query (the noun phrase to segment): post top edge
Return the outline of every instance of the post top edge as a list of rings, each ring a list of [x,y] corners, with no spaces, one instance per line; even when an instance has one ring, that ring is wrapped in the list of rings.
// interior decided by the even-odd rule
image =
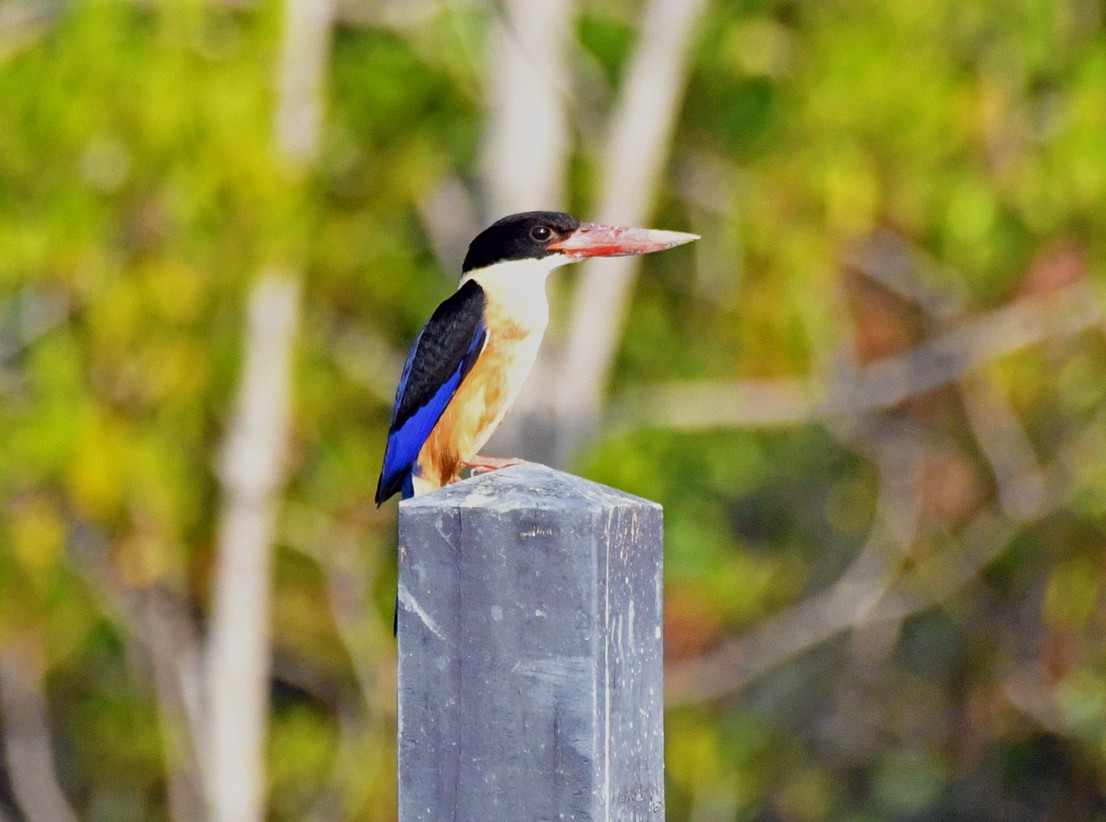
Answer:
[[[508,507],[557,508],[584,503],[586,507],[605,508],[632,508],[661,510],[662,506],[656,502],[589,480],[536,463],[525,463],[482,474],[453,484],[428,494],[402,501],[400,505],[404,511],[435,510],[442,508],[473,507]]]

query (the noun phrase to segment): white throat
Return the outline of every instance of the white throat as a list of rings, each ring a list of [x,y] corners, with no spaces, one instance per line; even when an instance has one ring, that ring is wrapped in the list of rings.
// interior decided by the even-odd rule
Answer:
[[[570,261],[565,255],[557,254],[538,259],[504,261],[468,272],[461,280],[461,285],[471,279],[480,285],[489,301],[523,328],[532,331],[543,331],[548,322],[549,310],[545,287],[547,278],[552,271]]]

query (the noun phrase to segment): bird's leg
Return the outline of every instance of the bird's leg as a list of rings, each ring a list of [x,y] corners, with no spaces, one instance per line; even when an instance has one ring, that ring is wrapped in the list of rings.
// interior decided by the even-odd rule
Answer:
[[[469,460],[462,461],[464,465],[472,469],[473,475],[480,474],[500,469],[518,465],[525,464],[526,460],[515,458],[503,458],[481,455],[476,455]]]

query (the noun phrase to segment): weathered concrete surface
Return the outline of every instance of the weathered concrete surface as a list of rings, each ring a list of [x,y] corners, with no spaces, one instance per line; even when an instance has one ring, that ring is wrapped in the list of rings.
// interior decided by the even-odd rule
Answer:
[[[538,465],[528,464],[486,474],[400,504],[398,650],[399,818],[402,822],[452,820],[463,822],[528,822],[532,820],[663,820],[664,814],[662,690],[662,510],[657,504]]]

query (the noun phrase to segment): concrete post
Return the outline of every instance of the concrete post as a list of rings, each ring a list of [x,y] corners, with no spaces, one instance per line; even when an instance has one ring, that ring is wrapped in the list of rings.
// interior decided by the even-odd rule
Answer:
[[[398,648],[399,822],[528,822],[532,820],[664,820],[662,681],[662,510],[657,504],[539,465],[528,464],[487,474],[400,504]]]

